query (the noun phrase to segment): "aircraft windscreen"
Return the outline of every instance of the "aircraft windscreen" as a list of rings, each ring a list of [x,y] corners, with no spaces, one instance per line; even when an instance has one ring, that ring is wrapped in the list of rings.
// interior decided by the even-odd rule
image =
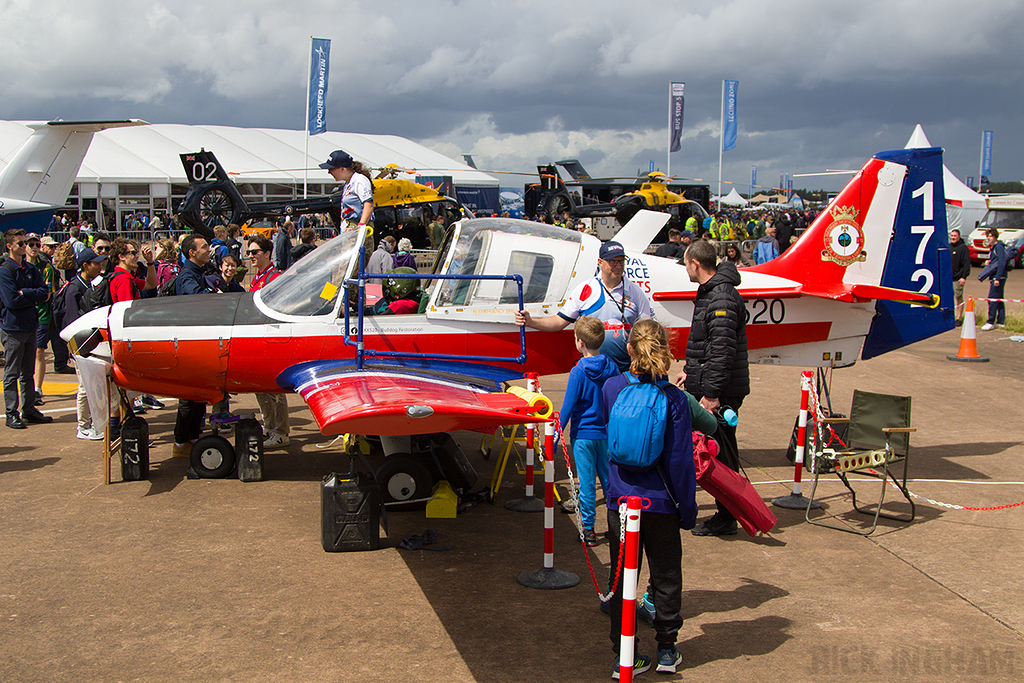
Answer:
[[[344,279],[352,272],[358,255],[357,241],[360,231],[346,232],[312,251],[259,292],[262,300],[270,309],[283,314],[301,316],[324,315],[332,312]]]
[[[456,242],[449,248],[450,260],[446,275],[495,275],[518,274],[524,277],[524,294],[526,303],[542,300],[551,274],[551,253],[556,250],[550,245],[546,245],[547,254],[518,253],[516,244],[538,245],[536,238],[559,240],[573,245],[572,254],[576,253],[582,241],[582,233],[531,221],[498,218],[494,219],[473,219],[463,224]],[[441,282],[442,291],[438,298],[438,305],[465,305],[476,299],[477,282],[468,280],[449,280]],[[501,303],[511,303],[517,298],[515,286],[504,282]],[[489,252],[492,248],[507,249],[508,258],[494,258]],[[507,238],[515,235],[533,239],[519,240]],[[495,241],[507,246],[493,247]],[[499,240],[491,239],[495,234],[502,236]]]

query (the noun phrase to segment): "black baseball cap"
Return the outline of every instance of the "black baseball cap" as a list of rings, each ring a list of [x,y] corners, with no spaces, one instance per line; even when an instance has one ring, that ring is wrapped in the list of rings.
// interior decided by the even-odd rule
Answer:
[[[335,150],[330,155],[326,162],[319,164],[320,168],[328,170],[335,168],[342,167],[351,168],[353,164],[353,158],[349,154],[342,150]]]
[[[77,263],[80,269],[86,262],[99,262],[107,260],[107,257],[99,255],[91,248],[84,248],[77,257]]]

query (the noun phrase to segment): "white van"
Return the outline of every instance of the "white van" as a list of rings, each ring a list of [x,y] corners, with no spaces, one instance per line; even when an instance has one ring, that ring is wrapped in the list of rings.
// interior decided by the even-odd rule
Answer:
[[[988,210],[980,222],[978,228],[971,233],[967,241],[972,262],[981,263],[989,257],[989,249],[985,242],[985,230],[994,227],[999,231],[999,239],[1007,246],[1008,250],[1024,237],[1024,194],[995,196],[987,198]]]

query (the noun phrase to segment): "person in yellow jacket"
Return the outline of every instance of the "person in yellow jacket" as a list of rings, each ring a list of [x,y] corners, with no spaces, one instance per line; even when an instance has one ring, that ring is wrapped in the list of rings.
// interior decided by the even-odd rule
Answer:
[[[727,216],[720,216],[718,223],[718,227],[719,239],[722,241],[728,241],[734,239],[734,234],[731,222]]]
[[[690,232],[694,235],[699,234],[699,230],[700,226],[695,216],[691,214],[689,218],[686,220],[684,229]]]

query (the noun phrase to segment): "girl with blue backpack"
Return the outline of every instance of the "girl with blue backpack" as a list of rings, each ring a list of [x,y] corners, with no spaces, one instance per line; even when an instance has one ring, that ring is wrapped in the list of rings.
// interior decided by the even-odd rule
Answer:
[[[666,330],[653,319],[644,319],[633,325],[627,343],[631,364],[629,372],[606,380],[602,392],[602,403],[608,422],[610,465],[606,495],[612,558],[618,557],[620,531],[619,499],[628,496],[637,496],[650,501],[650,507],[642,510],[640,526],[640,544],[649,566],[650,590],[655,607],[654,626],[657,643],[657,671],[673,674],[682,658],[675,645],[681,625],[681,529],[692,529],[696,524],[697,507],[695,499],[696,479],[693,452],[693,429],[709,434],[717,430],[717,419],[689,395],[665,379],[672,361]],[[610,636],[617,653],[620,641],[622,597],[620,584],[610,602]],[[647,671],[652,665],[651,656],[636,654],[633,673]],[[638,425],[645,418],[649,423],[641,430]]]

